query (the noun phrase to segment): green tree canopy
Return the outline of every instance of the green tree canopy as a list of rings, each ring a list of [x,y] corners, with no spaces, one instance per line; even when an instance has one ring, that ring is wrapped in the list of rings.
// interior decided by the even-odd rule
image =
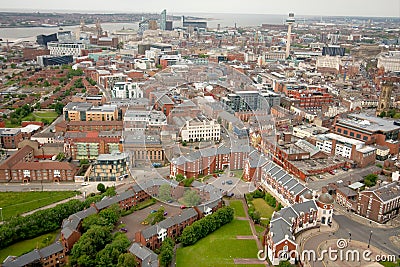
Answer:
[[[138,266],[138,264],[136,260],[135,256],[134,256],[130,253],[125,253],[120,255],[119,254],[118,260],[117,267],[134,267]]]
[[[159,193],[158,196],[160,200],[165,201],[172,200],[171,193],[171,185],[167,184],[162,184],[159,189]]]
[[[201,203],[201,199],[199,195],[196,191],[192,190],[186,190],[183,195],[183,199],[186,205],[191,206],[196,206]]]
[[[99,183],[97,186],[97,190],[102,193],[104,193],[106,190],[106,188],[104,184],[103,183]]]

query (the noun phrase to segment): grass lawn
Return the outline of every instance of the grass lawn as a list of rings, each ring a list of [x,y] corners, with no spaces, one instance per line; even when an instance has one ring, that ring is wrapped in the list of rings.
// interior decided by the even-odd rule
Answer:
[[[252,235],[248,221],[233,220],[232,222],[222,227],[213,233],[197,242],[197,243],[191,246],[180,248],[177,251],[176,267],[193,266],[199,267],[208,266],[234,266],[234,258],[256,258],[258,250],[255,240],[240,240],[236,239],[236,235]],[[263,266],[261,265],[247,265],[250,266]]]
[[[255,229],[257,233],[258,234],[262,233],[265,229],[265,227],[259,225],[255,225]]]
[[[34,111],[34,112],[23,118],[22,119],[21,121],[40,121],[45,120],[49,123],[52,123],[58,116],[58,114],[54,111]],[[11,120],[7,119],[9,120],[6,120],[6,127],[12,128],[19,127],[20,127],[20,125],[16,125],[11,123]]]
[[[235,175],[233,176],[240,179],[241,178],[242,178],[243,173],[243,169],[238,169],[240,170],[236,170],[230,171]]]
[[[379,262],[380,264],[386,267],[396,267],[400,266],[400,260],[397,260],[397,262]]]
[[[236,218],[237,217],[246,217],[246,215],[243,206],[242,201],[238,200],[232,200],[234,201],[229,201],[229,206],[230,206],[234,209]]]
[[[0,192],[0,206],[2,209],[2,213],[4,220],[7,220],[14,216],[54,203],[62,200],[68,198],[69,198],[81,193],[80,192],[70,191],[66,191],[50,192],[44,191],[46,192]]]
[[[52,243],[54,243],[56,238],[60,231],[60,230],[56,231],[48,234],[42,235],[33,239],[27,240],[22,241],[14,244],[4,249],[0,250],[0,262],[3,262],[6,257],[10,255],[15,256],[20,256],[38,247],[39,247],[39,249],[49,245]]]
[[[262,218],[266,218],[270,219],[274,210],[274,208],[270,206],[266,203],[264,199],[260,198],[257,198],[252,200],[252,202],[256,210],[260,212]]]

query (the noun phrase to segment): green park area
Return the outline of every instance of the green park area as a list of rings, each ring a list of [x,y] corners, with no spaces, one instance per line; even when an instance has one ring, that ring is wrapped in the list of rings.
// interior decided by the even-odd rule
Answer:
[[[243,206],[242,201],[238,200],[234,200],[229,202],[229,206],[230,206],[234,209],[235,215],[235,217],[246,217],[246,215]]]
[[[14,244],[10,246],[0,250],[0,262],[3,262],[5,258],[10,255],[15,256],[20,256],[31,251],[36,248],[40,249],[49,245],[55,242],[55,240],[60,231],[57,231],[43,235],[37,237],[29,240],[25,240]]]
[[[1,210],[0,213],[5,221],[9,220],[11,217],[31,211],[50,204],[75,196],[81,192],[73,191],[61,191],[49,192],[45,191],[43,192],[0,192],[0,206]]]
[[[253,203],[255,210],[260,212],[261,218],[269,219],[271,218],[273,213],[275,210],[274,208],[267,204],[265,200],[261,198],[255,198],[257,199],[253,199],[252,203]]]
[[[256,258],[258,250],[255,240],[250,239],[237,239],[237,236],[247,236],[252,235],[249,223],[250,221],[234,219],[233,221],[223,226],[219,229],[202,239],[193,245],[177,249],[176,262],[176,267],[191,266],[196,266],[200,267],[207,266],[235,266],[234,261],[235,258]],[[236,217],[246,217],[243,207],[242,201],[230,201],[229,205],[234,208]],[[239,266],[263,266],[262,264],[258,265],[241,265]]]
[[[25,121],[35,121],[42,122],[46,124],[49,124],[53,122],[59,115],[54,111],[48,110],[50,111],[35,111],[23,117],[17,117],[6,120],[6,127],[12,128],[19,127],[20,127],[20,122]]]

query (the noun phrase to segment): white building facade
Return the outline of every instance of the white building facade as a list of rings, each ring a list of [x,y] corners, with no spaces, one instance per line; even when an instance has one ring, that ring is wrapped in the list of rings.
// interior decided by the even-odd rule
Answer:
[[[195,120],[187,121],[181,130],[181,135],[182,141],[191,142],[195,142],[203,140],[205,141],[210,140],[215,141],[219,141],[220,139],[221,126],[214,120],[209,120],[203,119],[205,120],[193,119]]]
[[[116,82],[113,87],[111,91],[112,95],[113,98],[128,99],[132,99],[143,98],[143,92],[140,87],[138,83],[124,82]]]
[[[48,42],[47,46],[50,52],[50,55],[56,56],[71,55],[75,57],[77,57],[81,56],[81,53],[84,48],[85,50],[85,44],[77,43],[68,43]]]

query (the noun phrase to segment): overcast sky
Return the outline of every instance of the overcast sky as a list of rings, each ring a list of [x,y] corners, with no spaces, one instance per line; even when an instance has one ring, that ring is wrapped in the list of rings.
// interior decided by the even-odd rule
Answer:
[[[200,13],[222,13],[277,14],[286,14],[290,12],[300,15],[344,16],[349,16],[400,17],[400,0],[272,0],[175,0],[74,0],[0,0],[0,10],[11,10],[20,9],[37,11],[52,10],[88,11],[131,12],[155,12],[159,13],[165,8],[169,14],[185,12]]]

